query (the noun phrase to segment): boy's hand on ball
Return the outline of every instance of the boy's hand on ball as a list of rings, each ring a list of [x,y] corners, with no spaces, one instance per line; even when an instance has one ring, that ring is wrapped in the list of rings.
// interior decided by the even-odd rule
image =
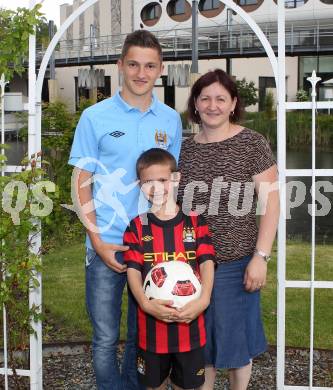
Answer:
[[[159,320],[169,323],[174,322],[179,320],[179,314],[175,308],[171,307],[173,305],[173,301],[169,300],[153,299],[149,300],[148,299],[143,308],[144,311]]]
[[[199,298],[188,303],[184,306],[183,307],[178,309],[178,313],[179,317],[178,322],[182,322],[189,323],[193,321],[195,319],[207,308],[209,303],[204,300]]]

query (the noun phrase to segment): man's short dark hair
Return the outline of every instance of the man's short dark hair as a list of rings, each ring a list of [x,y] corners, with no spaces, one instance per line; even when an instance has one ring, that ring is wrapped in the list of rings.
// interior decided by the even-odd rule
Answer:
[[[136,166],[137,177],[140,178],[140,174],[143,170],[148,168],[153,165],[165,165],[169,166],[172,173],[177,171],[177,163],[175,158],[172,154],[165,150],[160,148],[151,148],[141,154],[137,161]]]
[[[129,50],[131,46],[136,46],[144,48],[151,48],[157,50],[162,62],[162,49],[160,44],[158,40],[155,35],[150,32],[146,30],[137,30],[127,35],[122,48],[121,59],[124,59]]]

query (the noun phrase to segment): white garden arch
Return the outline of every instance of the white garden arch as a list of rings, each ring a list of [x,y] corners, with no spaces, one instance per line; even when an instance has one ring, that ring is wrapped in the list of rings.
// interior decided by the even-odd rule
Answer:
[[[312,204],[312,243],[311,266],[311,281],[286,281],[286,224],[284,216],[286,215],[286,194],[285,185],[287,176],[311,176],[313,185],[317,176],[333,176],[333,169],[315,169],[315,108],[333,108],[333,102],[316,102],[315,88],[313,88],[312,102],[301,103],[285,101],[285,4],[284,0],[278,0],[278,57],[276,57],[272,48],[263,32],[251,17],[231,0],[221,0],[225,5],[237,13],[251,28],[258,37],[264,48],[271,64],[276,82],[278,97],[278,161],[281,196],[281,216],[279,222],[278,247],[278,318],[277,327],[278,331],[277,338],[277,390],[292,389],[311,389],[315,390],[324,389],[328,390],[333,388],[313,387],[312,381],[313,353],[314,288],[333,288],[333,282],[315,281],[314,276],[315,252],[315,226],[314,222],[315,198],[315,193],[313,193]],[[286,288],[311,288],[311,318],[309,382],[308,386],[286,386],[284,377],[285,349],[285,294]],[[31,155],[41,150],[41,92],[46,69],[51,56],[58,42],[66,30],[78,17],[99,0],[87,0],[70,15],[52,39],[43,58],[38,75],[36,77],[36,42],[35,35],[29,36],[29,94],[28,153]],[[312,169],[306,170],[286,170],[286,109],[302,109],[312,109],[313,114],[312,147]],[[39,322],[33,324],[37,336],[30,337],[30,370],[18,370],[19,375],[30,377],[30,389],[35,390],[42,390],[42,326]],[[41,305],[41,288],[32,291],[29,298],[29,304]],[[8,377],[11,373],[5,358],[5,367],[0,368],[0,374],[5,375],[5,388],[8,389]],[[36,237],[34,249],[38,253],[41,242],[41,236]],[[30,9],[40,1],[30,0]],[[18,167],[7,167],[7,172],[11,172]],[[315,73],[310,81],[315,82]],[[41,275],[37,275],[41,286]]]

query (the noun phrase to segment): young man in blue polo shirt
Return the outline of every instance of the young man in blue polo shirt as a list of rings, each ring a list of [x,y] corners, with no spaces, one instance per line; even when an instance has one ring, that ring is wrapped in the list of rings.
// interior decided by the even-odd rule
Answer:
[[[120,371],[117,356],[122,295],[126,280],[126,267],[123,260],[123,252],[129,248],[122,245],[124,232],[130,220],[146,210],[139,210],[139,188],[136,182],[136,160],[142,152],[153,147],[165,148],[178,159],[180,149],[182,128],[179,115],[172,109],[160,102],[152,92],[155,82],[160,76],[163,70],[161,46],[155,36],[143,29],[127,35],[117,67],[123,76],[123,88],[112,97],[90,107],[83,112],[76,130],[69,161],[74,166],[76,194],[80,218],[84,223],[87,230],[86,281],[86,295],[87,309],[93,328],[93,360],[98,390],[130,390],[139,388],[136,370],[136,309],[133,297],[128,294],[127,340],[123,365]]]

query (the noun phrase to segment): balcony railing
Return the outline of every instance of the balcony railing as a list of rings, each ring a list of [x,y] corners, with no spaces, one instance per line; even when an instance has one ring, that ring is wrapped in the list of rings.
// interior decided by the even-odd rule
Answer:
[[[212,56],[234,56],[264,54],[264,50],[258,38],[248,26],[239,24],[227,27],[225,24],[216,26],[199,28],[199,57],[204,58]],[[120,55],[122,46],[126,35],[107,35],[92,39],[88,37],[81,39],[61,40],[55,53],[56,63],[74,62],[79,64],[83,60],[93,61],[102,57],[106,62],[114,60]],[[309,53],[314,52],[331,52],[333,48],[333,24],[309,24],[298,22],[287,24],[286,29],[286,52],[290,54],[301,52]],[[172,30],[162,30],[154,32],[160,41],[165,56],[169,58],[186,57],[191,55],[192,45],[192,34],[191,29],[174,29]],[[260,26],[274,49],[277,49],[278,41],[277,27],[271,24],[261,24]],[[37,51],[37,57],[40,61],[44,53],[43,49]]]

